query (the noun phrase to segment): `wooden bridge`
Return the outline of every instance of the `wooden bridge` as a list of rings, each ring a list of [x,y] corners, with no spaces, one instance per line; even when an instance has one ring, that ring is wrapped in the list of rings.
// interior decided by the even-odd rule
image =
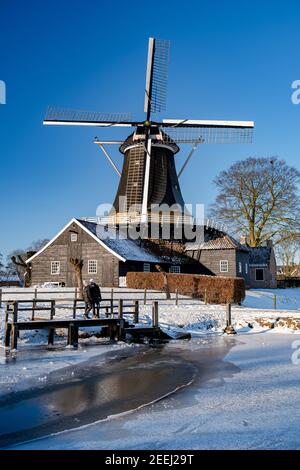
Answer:
[[[67,336],[67,345],[78,346],[79,329],[83,327],[101,327],[101,334],[111,339],[124,340],[128,332],[134,337],[148,336],[152,338],[162,338],[167,336],[160,329],[158,325],[158,302],[153,300],[152,309],[152,325],[150,326],[135,328],[135,324],[139,323],[139,299],[129,304],[120,299],[116,302],[110,300],[109,308],[107,305],[100,305],[100,311],[104,310],[104,318],[85,319],[77,317],[77,310],[85,310],[85,305],[82,300],[75,298],[72,306],[60,305],[68,299],[45,299],[37,300],[36,298],[31,300],[25,299],[19,299],[16,301],[9,301],[6,303],[5,318],[5,335],[4,342],[6,348],[17,349],[19,332],[25,330],[35,330],[42,329],[48,331],[48,344],[54,344],[55,329],[66,329],[68,333]],[[58,309],[63,309],[72,310],[72,318],[55,318]],[[19,312],[31,312],[31,317],[28,321],[19,318]],[[49,312],[49,318],[43,318],[35,316],[37,312]],[[127,316],[133,316],[133,322],[128,322]]]

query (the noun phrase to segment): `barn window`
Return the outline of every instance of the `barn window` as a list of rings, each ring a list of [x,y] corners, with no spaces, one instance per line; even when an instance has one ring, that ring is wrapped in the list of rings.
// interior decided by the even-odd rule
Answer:
[[[60,273],[60,261],[52,261],[51,264],[51,275],[59,275]]]
[[[77,242],[78,238],[78,234],[73,232],[72,231],[70,238],[72,243],[73,242]]]
[[[144,263],[143,266],[143,271],[146,272],[150,272],[151,270],[150,263]]]
[[[256,269],[255,277],[256,281],[263,281],[264,279],[264,270],[262,269]]]
[[[224,273],[228,273],[228,260],[220,260],[220,272]]]
[[[178,273],[182,272],[180,270],[180,266],[170,266],[169,271],[171,273]]]
[[[97,274],[97,260],[88,260],[88,274]]]
[[[238,266],[239,273],[242,273],[242,262],[240,262],[239,261]]]

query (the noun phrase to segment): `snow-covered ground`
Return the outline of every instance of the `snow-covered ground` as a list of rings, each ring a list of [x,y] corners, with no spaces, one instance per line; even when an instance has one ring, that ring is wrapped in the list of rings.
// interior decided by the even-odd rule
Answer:
[[[233,340],[232,348],[224,359],[210,365],[212,372],[206,379],[199,381],[164,400],[132,413],[69,431],[17,446],[23,449],[300,449],[300,444],[300,396],[299,377],[300,365],[294,365],[291,360],[293,350],[293,340],[300,339],[300,335],[283,335],[255,333],[241,335]],[[223,348],[222,342],[230,339],[223,337],[215,337],[212,342],[198,341],[199,353],[205,356],[206,348]],[[179,348],[174,342],[169,347]],[[197,343],[192,346],[197,354]],[[189,347],[190,341],[185,345],[180,347]]]
[[[300,409],[299,365],[294,365],[291,359],[300,336],[297,320],[300,316],[300,289],[249,290],[242,306],[233,306],[232,313],[233,325],[239,335],[228,337],[222,333],[226,322],[226,309],[224,305],[206,305],[198,300],[181,297],[177,307],[174,298],[167,301],[161,293],[152,293],[151,297],[159,298],[159,320],[162,328],[170,332],[174,330],[192,332],[192,342],[172,342],[167,346],[168,352],[174,348],[191,348],[205,358],[205,350],[220,348],[226,349],[226,356],[219,358],[218,371],[167,399],[130,414],[72,431],[26,444],[22,448],[80,448],[96,449],[101,448],[130,449],[137,448],[160,449],[183,448],[190,449],[245,448],[300,449],[299,419]],[[140,346],[123,343],[109,344],[102,339],[94,337],[81,339],[79,350],[66,349],[64,332],[57,332],[56,349],[48,350],[45,332],[22,332],[20,338],[20,352],[6,357],[4,349],[0,350],[0,396],[34,386],[45,385],[49,373],[60,368],[73,367],[96,355],[103,354],[103,365],[107,355],[126,347],[132,351]],[[145,305],[140,301],[140,325],[151,324],[151,301]],[[56,317],[73,315],[65,299],[70,293],[61,295],[61,308]],[[126,294],[126,289],[114,297],[142,298],[142,292]],[[4,309],[1,311],[0,342],[4,336]],[[278,319],[295,319],[294,323],[282,323]],[[23,318],[29,318],[29,313],[22,313]],[[277,309],[273,310],[275,294]]]
[[[273,322],[277,332],[294,332],[300,330],[300,325],[283,322],[275,322],[279,318],[300,319],[300,289],[267,289],[263,290],[249,290],[242,306],[232,306],[232,322],[237,332],[241,332],[251,328],[268,330]],[[153,299],[159,300],[159,321],[162,328],[169,332],[175,329],[196,334],[221,334],[226,324],[226,305],[206,305],[200,300],[179,296],[179,306],[175,305],[174,294],[172,300],[166,300],[164,294],[152,291],[147,295]],[[143,300],[143,291],[137,291],[133,293],[125,288],[114,293],[115,302],[120,297],[127,299],[125,303],[132,304],[135,299],[140,299],[140,327],[151,323],[152,302],[149,300],[145,306]],[[73,302],[64,299],[71,298],[75,293],[66,288],[65,294],[57,294],[53,288],[53,294],[43,293],[43,288],[39,293],[39,298],[60,298],[59,308],[56,314],[56,318],[72,317],[72,308]],[[28,344],[43,344],[47,342],[46,332],[41,331],[25,332],[20,333],[20,346]],[[26,290],[16,289],[11,289],[8,294],[3,294],[3,298],[17,298],[16,293],[21,293],[22,300],[33,296],[26,293]],[[4,306],[1,312],[0,337],[0,345],[3,339],[4,329]],[[57,331],[56,343],[64,341],[65,331]],[[19,318],[30,320],[30,312],[23,312]],[[46,318],[50,313],[37,312],[36,316]],[[106,289],[103,293],[103,297],[110,298],[110,290]],[[274,309],[274,296],[276,296],[277,310]],[[89,338],[81,341],[90,342]],[[87,329],[85,333],[94,331]],[[109,307],[109,300],[105,303]],[[132,311],[133,307],[126,308]],[[98,341],[94,337],[92,341]]]

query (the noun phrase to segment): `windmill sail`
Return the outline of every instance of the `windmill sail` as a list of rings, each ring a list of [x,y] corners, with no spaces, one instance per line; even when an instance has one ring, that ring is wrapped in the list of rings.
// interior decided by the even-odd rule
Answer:
[[[156,113],[160,112],[166,109],[167,83],[170,52],[170,40],[162,40],[151,38],[149,40],[146,79],[144,110],[147,114],[147,118],[149,121],[151,112]]]
[[[75,125],[98,126],[102,126],[107,127],[111,126],[124,127],[129,127],[134,126],[137,124],[132,122],[132,115],[129,113],[105,113],[70,109],[66,108],[48,107],[44,121],[44,124],[49,125]]]
[[[163,120],[162,129],[165,134],[164,140],[167,141],[171,140],[180,143],[192,143],[196,142],[200,143],[211,144],[240,143],[251,143],[253,136],[254,122],[250,121],[229,121],[207,120],[175,120],[168,119]]]

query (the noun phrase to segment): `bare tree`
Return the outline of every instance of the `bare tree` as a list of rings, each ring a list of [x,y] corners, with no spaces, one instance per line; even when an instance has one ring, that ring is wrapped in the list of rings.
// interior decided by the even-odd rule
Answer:
[[[164,286],[163,287],[163,291],[164,291],[166,295],[166,299],[169,300],[171,297],[170,291],[167,274],[163,268],[159,265],[155,265],[158,271],[162,273],[163,275],[163,282]]]
[[[31,283],[31,274],[32,268],[31,263],[26,263],[26,262],[23,257],[20,254],[16,256],[12,256],[11,259],[12,262],[15,266],[19,273],[21,272],[24,278],[24,283],[25,287],[30,287]]]
[[[32,255],[37,251],[38,251],[42,248],[48,243],[49,239],[45,239],[41,240],[34,241],[27,249],[18,249],[11,252],[7,257],[6,270],[8,274],[18,274],[21,280],[23,279],[26,272],[27,265],[25,262],[26,259],[28,259],[28,256]],[[23,262],[19,260],[19,256],[22,258]],[[16,264],[13,260],[13,257],[17,262]],[[27,276],[28,278],[28,273]]]
[[[76,278],[77,284],[77,288],[78,286],[80,293],[82,299],[83,297],[83,281],[82,276],[83,260],[81,260],[77,258],[70,258],[69,261],[70,263],[73,267],[75,271]]]
[[[211,215],[228,226],[233,233],[247,236],[249,245],[253,247],[259,246],[271,238],[275,244],[300,236],[299,220],[300,204],[298,189],[300,178],[300,173],[296,168],[288,166],[285,161],[275,158],[251,158],[235,163],[226,171],[222,171],[214,181],[219,191],[214,204],[211,209]]]
[[[300,249],[300,239],[295,239],[293,240],[286,240],[278,245],[277,244],[276,251],[276,255],[278,262],[282,265],[283,269],[283,273],[287,278],[292,276],[300,261],[299,257]]]

